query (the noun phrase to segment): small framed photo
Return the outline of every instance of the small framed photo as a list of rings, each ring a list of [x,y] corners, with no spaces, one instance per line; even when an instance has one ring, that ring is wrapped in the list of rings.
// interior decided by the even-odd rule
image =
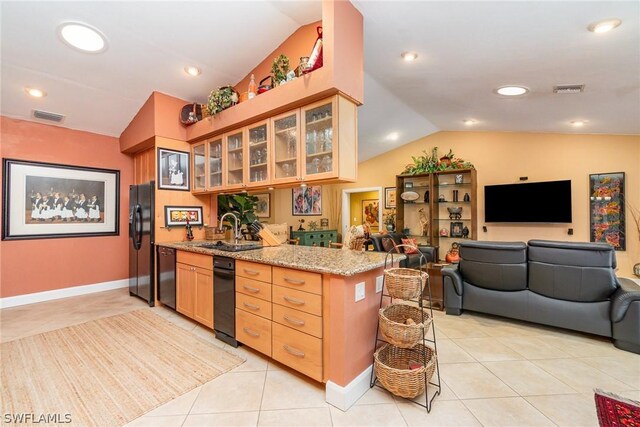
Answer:
[[[327,227],[329,226],[329,222],[328,218],[322,218],[321,217],[320,222],[321,227]]]
[[[455,183],[458,184],[463,184],[464,182],[464,178],[462,174],[456,174],[455,177]]]
[[[198,225],[203,225],[203,208],[200,206],[165,206],[165,227],[186,226],[187,222],[191,225],[200,226]]]
[[[385,208],[388,209],[396,208],[396,187],[385,187]]]
[[[464,227],[463,222],[451,222],[450,225],[450,234],[449,232],[450,237],[462,237],[463,235],[463,229]]]
[[[257,197],[257,201],[255,211],[256,216],[259,218],[268,218],[271,216],[270,209],[270,193],[262,193],[260,194],[256,194],[253,196]]]
[[[189,153],[161,148],[158,148],[158,189],[188,191],[190,190],[189,167]]]
[[[404,188],[407,189],[412,189],[414,185],[412,181],[406,181],[404,184]]]
[[[2,240],[111,236],[119,235],[120,172],[116,170],[9,159],[3,159],[3,201]]]

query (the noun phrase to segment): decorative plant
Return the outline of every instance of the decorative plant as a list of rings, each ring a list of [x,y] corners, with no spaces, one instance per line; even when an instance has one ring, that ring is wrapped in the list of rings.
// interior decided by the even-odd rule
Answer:
[[[233,195],[218,195],[218,220],[225,214],[230,212],[240,219],[240,226],[252,223],[257,219],[255,211],[258,201],[258,197],[245,194],[237,194]]]
[[[383,215],[383,223],[386,225],[391,225],[395,226],[396,218],[396,214],[395,210],[388,210],[390,211],[386,211]]]
[[[273,82],[274,86],[279,85],[283,81],[287,81],[287,74],[290,69],[290,65],[288,57],[282,54],[279,57],[275,58],[272,66]]]
[[[239,98],[238,94],[232,86],[229,85],[218,88],[210,93],[206,107],[208,113],[212,116],[236,104]]]
[[[403,172],[406,175],[414,175],[448,170],[467,169],[473,169],[474,165],[471,163],[455,157],[451,149],[449,151],[445,156],[439,157],[438,154],[438,147],[434,147],[429,155],[426,150],[423,151],[424,155],[416,157],[412,156],[413,164],[408,164]]]

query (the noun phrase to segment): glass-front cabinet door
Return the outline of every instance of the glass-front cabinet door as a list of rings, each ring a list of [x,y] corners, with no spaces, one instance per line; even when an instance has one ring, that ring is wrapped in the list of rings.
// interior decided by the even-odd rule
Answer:
[[[244,186],[244,171],[245,171],[243,159],[244,153],[244,133],[240,130],[225,135],[225,139],[227,160],[226,188],[240,188]]]
[[[303,123],[304,151],[302,158],[303,178],[314,179],[330,178],[336,175],[336,147],[335,141],[338,135],[334,135],[335,125],[334,115],[336,112],[336,105],[333,99],[326,101],[322,101],[301,109],[301,114]]]
[[[269,159],[270,153],[268,140],[269,142],[268,122],[264,121],[247,127],[248,131],[248,154],[247,158],[248,166],[248,187],[264,185],[270,181],[270,174]]]
[[[197,192],[206,190],[206,182],[205,159],[205,142],[193,145],[193,187],[192,191]]]
[[[223,148],[222,137],[221,137],[208,141],[208,175],[207,190],[214,190],[223,186]]]
[[[272,127],[272,183],[279,183],[296,182],[301,175],[300,166],[299,115],[297,109],[296,111],[285,113],[271,119]]]

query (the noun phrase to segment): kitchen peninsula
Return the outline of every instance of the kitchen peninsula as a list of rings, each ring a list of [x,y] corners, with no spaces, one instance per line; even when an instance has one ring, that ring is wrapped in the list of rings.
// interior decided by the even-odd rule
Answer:
[[[181,288],[180,266],[193,264],[192,271],[208,266],[212,268],[214,257],[224,256],[235,259],[236,317],[236,340],[318,381],[326,383],[326,400],[335,406],[346,409],[367,390],[376,329],[380,295],[376,290],[376,278],[381,281],[386,254],[293,245],[287,245],[235,252],[229,252],[203,247],[204,241],[160,243],[159,245],[177,249],[178,274],[177,307],[180,312],[181,298],[193,300],[193,306],[198,307],[199,286],[191,286],[197,295],[189,295]],[[208,301],[213,291],[201,293]],[[395,255],[393,262],[400,261],[405,255]],[[196,316],[190,316],[211,328]]]

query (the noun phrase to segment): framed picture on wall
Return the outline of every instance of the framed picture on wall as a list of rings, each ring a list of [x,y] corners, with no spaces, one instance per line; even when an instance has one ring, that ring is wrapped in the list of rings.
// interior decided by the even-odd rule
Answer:
[[[119,234],[119,182],[120,172],[115,170],[7,159],[3,159],[3,211],[2,240],[110,236]]]
[[[379,200],[375,199],[371,199],[367,200],[362,200],[362,218],[363,224],[367,225],[374,231],[378,231],[379,225]]]
[[[165,227],[180,226],[186,226],[188,220],[190,225],[198,226],[203,225],[203,208],[200,206],[165,206]]]
[[[396,187],[385,187],[385,208],[388,209],[396,208]]]
[[[257,198],[255,213],[258,218],[268,218],[271,216],[270,207],[270,193],[263,193],[261,194],[254,194]]]
[[[292,215],[297,216],[318,215],[322,214],[322,186],[308,186],[306,187],[298,187],[292,189]]]
[[[451,222],[450,225],[450,231],[449,236],[452,237],[463,237],[463,230],[464,226],[463,222]]]
[[[615,250],[626,251],[626,230],[624,197],[625,185],[625,172],[593,174],[589,175],[590,231],[590,242],[602,242],[610,244]]]
[[[180,151],[170,150],[162,148],[158,148],[158,189],[189,191],[190,187],[189,172],[189,153]]]

